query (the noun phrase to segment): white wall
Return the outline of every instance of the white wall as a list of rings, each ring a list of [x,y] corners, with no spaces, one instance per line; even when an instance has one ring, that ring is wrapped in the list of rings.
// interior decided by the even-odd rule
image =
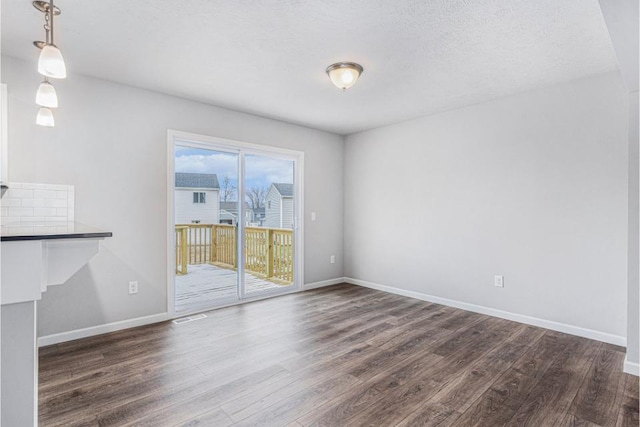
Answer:
[[[343,277],[342,259],[343,231],[343,138],[336,135],[206,105],[97,79],[71,74],[68,79],[56,82],[61,107],[55,112],[56,128],[43,128],[35,125],[35,91],[40,80],[35,64],[2,57],[2,80],[9,85],[9,135],[10,181],[76,185],[76,221],[113,231],[113,238],[106,239],[99,254],[66,284],[48,290],[39,304],[39,334],[44,335],[166,312],[166,236],[167,128],[237,140],[305,151],[305,212],[317,211],[317,222],[307,221],[305,229],[305,283]],[[127,285],[128,280],[139,280],[140,292],[136,295],[128,296]],[[336,254],[336,264],[328,264],[330,254]]]
[[[99,255],[63,286],[50,289],[39,304],[40,336],[164,312],[166,308],[165,228],[166,198],[166,132],[168,128],[305,151],[305,212],[317,211],[317,221],[305,223],[305,283],[345,276],[564,323],[625,337],[626,321],[627,167],[626,95],[619,74],[609,74],[523,94],[349,136],[343,151],[343,137],[79,75],[57,83],[61,106],[56,113],[57,128],[47,129],[33,125],[36,110],[33,99],[39,78],[32,64],[2,57],[2,78],[9,86],[9,129],[10,181],[76,185],[76,220],[113,231],[114,237],[106,240]],[[127,281],[140,280],[140,293],[132,297],[127,294]],[[493,274],[505,274],[505,289],[493,288]],[[386,200],[384,215],[361,215],[365,212],[380,212],[376,200]],[[336,254],[336,264],[328,264],[330,254]],[[343,272],[343,233],[346,256]]]
[[[637,90],[629,94],[629,182],[628,201],[629,205],[628,214],[628,276],[627,309],[628,314],[627,327],[627,363],[626,370],[637,375],[640,371],[638,367],[640,360],[640,320],[639,305],[640,291],[639,287],[640,277],[640,234],[640,181],[640,174],[639,113],[639,94]],[[634,367],[627,366],[634,363]]]
[[[627,201],[627,100],[620,74],[611,73],[439,114],[349,136],[345,148],[345,273],[347,277],[575,326],[622,338],[626,335]],[[497,274],[505,275],[505,288],[494,288],[493,277]],[[384,214],[362,215],[362,212],[380,212],[379,200],[385,200]]]
[[[187,189],[181,188],[175,190],[175,196],[174,200],[175,206],[175,218],[174,222],[177,224],[189,224],[196,220],[203,224],[217,224],[219,220],[219,194],[218,190],[195,189]],[[193,203],[193,192],[205,192],[205,203]]]
[[[639,287],[640,277],[640,196],[639,121],[638,103],[640,82],[639,73],[639,33],[640,29],[639,18],[639,5],[638,0],[599,0],[600,5],[615,52],[622,75],[625,81],[629,97],[629,204],[628,215],[629,221],[628,236],[628,284],[627,355],[625,363],[625,370],[636,374],[640,372],[639,364],[640,360],[640,291]]]

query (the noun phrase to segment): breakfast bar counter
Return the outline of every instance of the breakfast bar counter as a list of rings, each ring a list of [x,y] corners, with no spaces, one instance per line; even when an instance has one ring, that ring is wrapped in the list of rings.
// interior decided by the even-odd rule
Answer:
[[[1,388],[1,425],[20,427],[38,426],[37,405],[38,392],[37,303],[49,286],[62,285],[98,253],[100,241],[112,236],[111,232],[97,229],[73,222],[24,222],[3,224],[0,228],[1,287],[0,291],[1,317],[1,335],[0,350],[2,371]]]

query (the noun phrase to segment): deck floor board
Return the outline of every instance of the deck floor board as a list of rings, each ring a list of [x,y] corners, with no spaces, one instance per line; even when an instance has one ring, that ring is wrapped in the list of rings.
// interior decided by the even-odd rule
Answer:
[[[212,306],[219,302],[232,300],[238,296],[238,275],[236,270],[222,268],[211,264],[188,265],[188,273],[184,275],[176,275],[175,280],[175,309],[176,313],[192,311],[207,305]],[[264,291],[270,291],[288,287],[256,276],[250,273],[245,273],[245,283],[248,294],[257,294]]]

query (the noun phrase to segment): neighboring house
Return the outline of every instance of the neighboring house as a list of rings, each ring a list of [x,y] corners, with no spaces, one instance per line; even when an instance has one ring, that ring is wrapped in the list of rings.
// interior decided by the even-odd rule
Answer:
[[[207,224],[217,224],[219,220],[219,186],[217,174],[187,173],[175,173],[175,224],[182,224],[198,223]]]
[[[219,207],[219,222],[222,224],[226,224],[237,225],[237,219],[238,215],[237,210],[237,202],[222,202],[221,200]]]
[[[280,228],[293,229],[293,214],[294,210],[293,199],[293,184],[279,183],[273,183],[267,194],[265,202],[265,217],[264,226],[271,228]]]
[[[266,218],[265,217],[265,209],[264,207],[260,207],[252,210],[253,212],[251,223],[254,226],[264,226]]]
[[[220,223],[236,225],[238,218],[238,202],[220,202]],[[249,206],[245,203],[245,225],[253,225],[253,212]]]
[[[236,225],[238,221],[238,204],[237,200],[232,202],[220,202],[220,223],[227,224],[231,224]],[[248,210],[248,208],[246,205],[245,210],[245,214],[247,218],[251,218],[251,214]],[[247,220],[245,223],[249,222]]]

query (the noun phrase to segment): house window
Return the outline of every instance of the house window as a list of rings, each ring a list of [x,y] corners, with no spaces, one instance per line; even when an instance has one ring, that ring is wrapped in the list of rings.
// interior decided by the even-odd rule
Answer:
[[[202,203],[202,204],[206,203],[206,194],[203,192],[193,192],[193,203]]]

